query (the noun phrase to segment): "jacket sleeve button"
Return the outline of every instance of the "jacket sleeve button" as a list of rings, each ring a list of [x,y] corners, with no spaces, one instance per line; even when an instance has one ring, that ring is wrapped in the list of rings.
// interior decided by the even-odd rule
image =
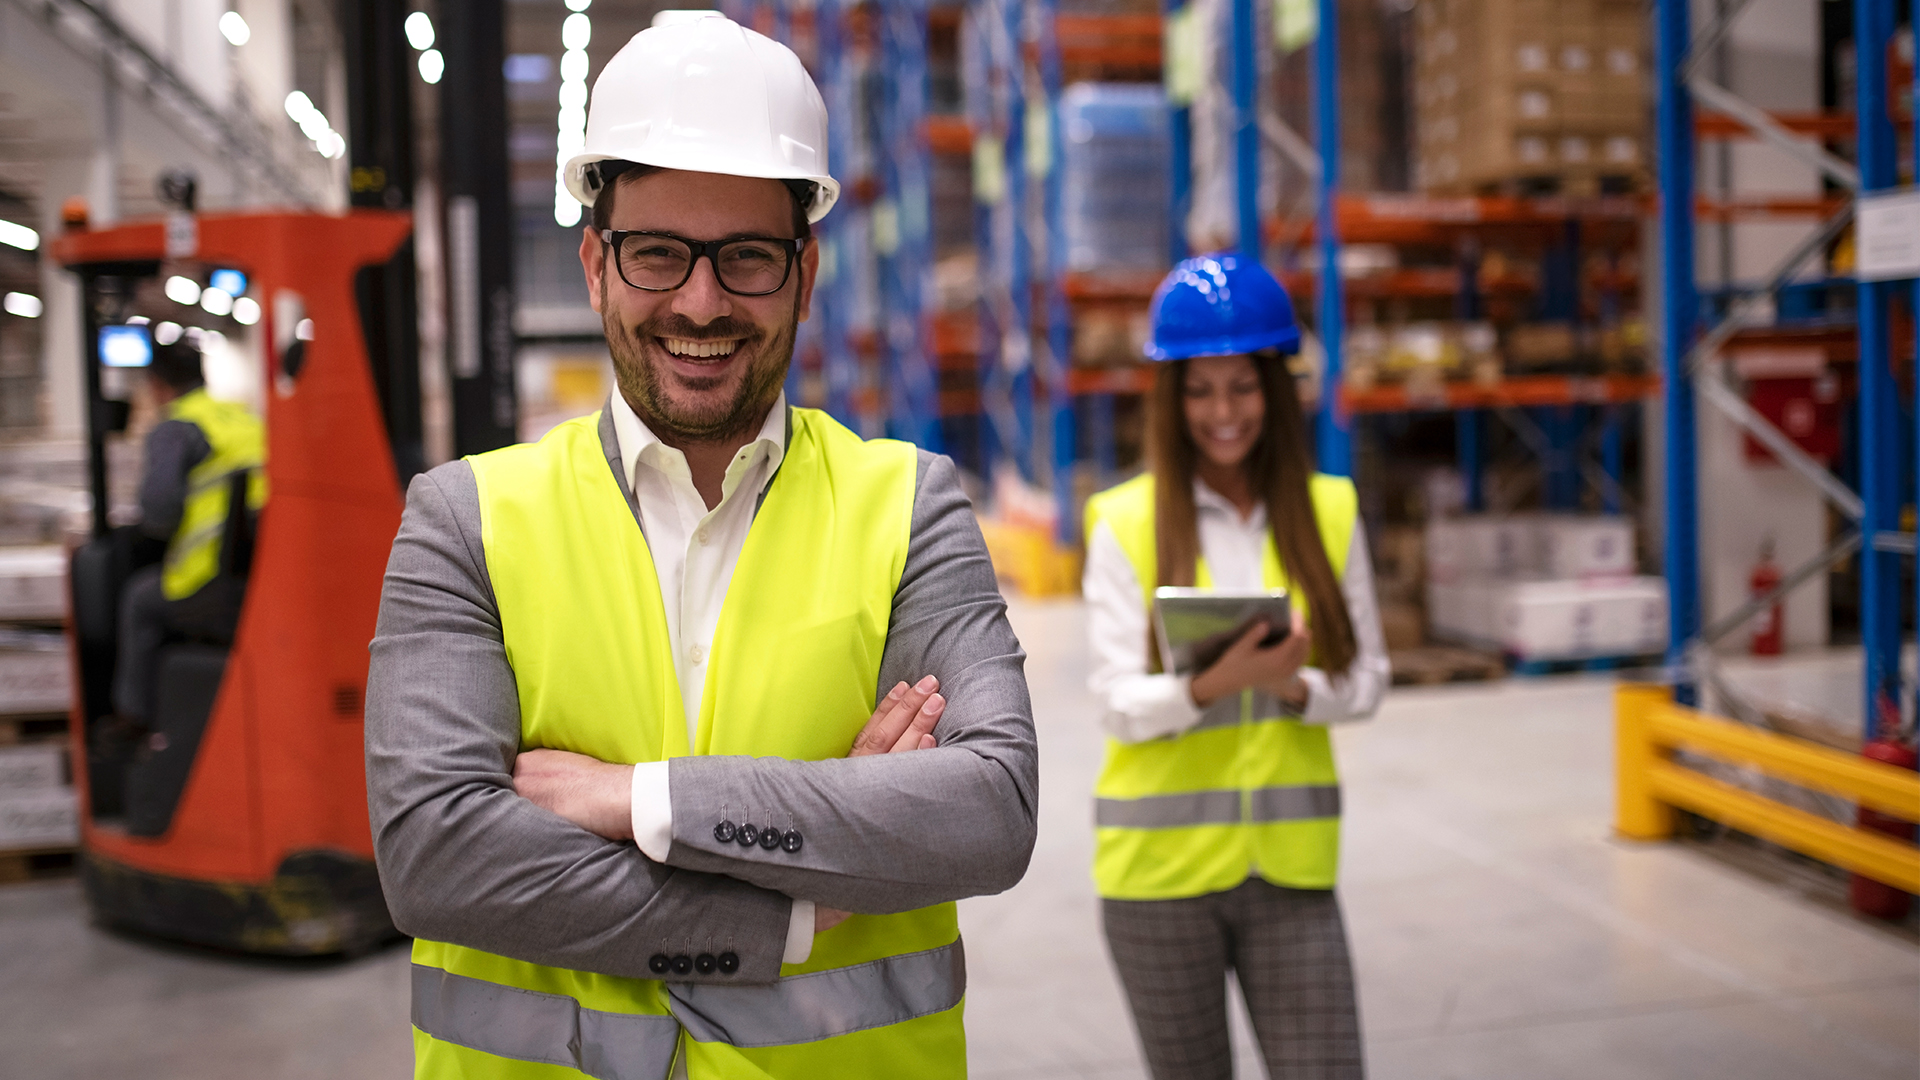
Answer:
[[[654,975],[665,975],[671,968],[671,960],[665,953],[655,953],[648,959],[648,968]]]
[[[736,826],[729,820],[724,820],[714,827],[714,836],[717,842],[724,843],[730,842],[734,839],[736,832]]]
[[[790,830],[785,833],[781,846],[787,853],[796,853],[800,851],[803,843],[801,834],[796,830]]]
[[[673,957],[671,962],[673,972],[679,975],[685,975],[691,973],[694,967],[694,962],[692,958],[684,954],[680,954]]]
[[[720,973],[724,975],[731,975],[738,971],[739,965],[739,959],[734,952],[729,951],[721,953],[717,958],[717,966]]]
[[[759,831],[751,824],[743,824],[738,827],[735,838],[737,843],[744,847],[752,847],[759,841]]]
[[[718,961],[712,953],[701,953],[694,960],[694,970],[701,975],[711,975],[716,969]]]
[[[759,840],[759,846],[763,849],[771,851],[779,847],[782,843],[782,835],[776,828],[768,827],[762,831]]]

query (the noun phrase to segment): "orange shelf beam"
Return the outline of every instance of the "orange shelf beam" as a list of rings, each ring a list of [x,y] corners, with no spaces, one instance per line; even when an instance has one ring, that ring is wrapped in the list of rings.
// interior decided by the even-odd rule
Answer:
[[[1826,139],[1850,138],[1855,130],[1855,118],[1849,113],[1797,112],[1772,113],[1773,119],[1795,134]],[[1752,130],[1731,116],[1703,110],[1696,115],[1696,135],[1705,138],[1734,138],[1757,137]]]
[[[1509,378],[1491,386],[1450,382],[1431,393],[1410,393],[1405,386],[1381,386],[1362,391],[1340,388],[1340,406],[1350,414],[1453,410],[1457,409],[1616,403],[1648,398],[1659,392],[1660,380],[1655,375],[1591,377],[1569,376],[1529,376]]]
[[[931,151],[937,154],[966,155],[972,153],[973,131],[963,116],[934,114],[927,116],[923,122],[923,131]]]

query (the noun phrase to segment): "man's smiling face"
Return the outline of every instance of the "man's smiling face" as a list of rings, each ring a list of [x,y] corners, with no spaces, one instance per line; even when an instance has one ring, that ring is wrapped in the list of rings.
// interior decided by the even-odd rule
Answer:
[[[601,315],[620,390],[631,407],[662,439],[715,442],[757,429],[778,396],[791,360],[798,322],[806,320],[818,262],[817,248],[808,242],[781,289],[766,296],[739,296],[722,288],[710,259],[698,258],[685,285],[664,293],[629,287],[618,274],[611,251],[588,226],[580,250],[594,309]],[[601,198],[615,198],[609,224],[613,230],[667,233],[701,242],[749,236],[789,238],[795,236],[793,198],[778,180],[665,170],[634,178],[620,178]]]

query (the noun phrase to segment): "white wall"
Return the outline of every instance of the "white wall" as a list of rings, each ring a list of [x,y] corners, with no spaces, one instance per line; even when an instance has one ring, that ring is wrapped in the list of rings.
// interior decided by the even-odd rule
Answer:
[[[1749,594],[1748,583],[1763,537],[1775,538],[1775,562],[1788,569],[1819,552],[1827,544],[1827,513],[1814,487],[1780,465],[1752,465],[1745,460],[1741,431],[1708,403],[1697,406],[1703,612],[1708,623],[1744,604]],[[1770,110],[1809,111],[1819,108],[1819,0],[1751,0],[1728,36],[1726,86],[1747,100]],[[1822,190],[1816,170],[1789,154],[1752,138],[1730,143],[1732,193],[1735,198],[1768,196],[1813,197]],[[1819,224],[1809,221],[1744,221],[1732,226],[1732,280],[1751,284],[1769,278],[1779,261]],[[1786,638],[1790,646],[1825,645],[1828,635],[1828,598],[1824,574],[1793,592],[1786,606]],[[1720,233],[1717,225],[1702,225],[1697,236],[1698,277],[1704,288],[1718,282],[1721,272]],[[1712,143],[1703,143],[1697,187],[1703,196],[1717,197],[1721,189],[1720,161]],[[1695,3],[1696,28],[1705,25],[1712,6]],[[1799,275],[1811,279],[1825,273],[1816,257]],[[1746,649],[1747,634],[1737,632],[1725,645],[1730,650]]]

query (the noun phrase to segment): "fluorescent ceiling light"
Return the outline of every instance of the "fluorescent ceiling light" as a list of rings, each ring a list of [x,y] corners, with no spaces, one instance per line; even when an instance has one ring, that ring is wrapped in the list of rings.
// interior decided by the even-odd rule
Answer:
[[[37,318],[43,313],[43,303],[37,296],[19,292],[7,292],[1,305],[7,313],[26,318]]]
[[[27,251],[37,250],[40,242],[39,234],[34,229],[10,221],[0,220],[0,242]]]
[[[418,68],[423,81],[431,85],[439,83],[444,73],[445,65],[443,55],[439,50],[430,48],[423,52],[418,59]]]
[[[174,302],[184,305],[192,305],[198,302],[202,292],[201,287],[196,281],[176,274],[168,279],[164,287],[165,295]]]
[[[229,10],[219,17],[218,27],[223,36],[235,47],[244,46],[250,38],[250,29],[244,18],[236,11]]]
[[[435,42],[435,33],[431,18],[425,11],[415,11],[407,17],[404,23],[404,32],[409,43],[416,51],[424,51],[432,48]]]

